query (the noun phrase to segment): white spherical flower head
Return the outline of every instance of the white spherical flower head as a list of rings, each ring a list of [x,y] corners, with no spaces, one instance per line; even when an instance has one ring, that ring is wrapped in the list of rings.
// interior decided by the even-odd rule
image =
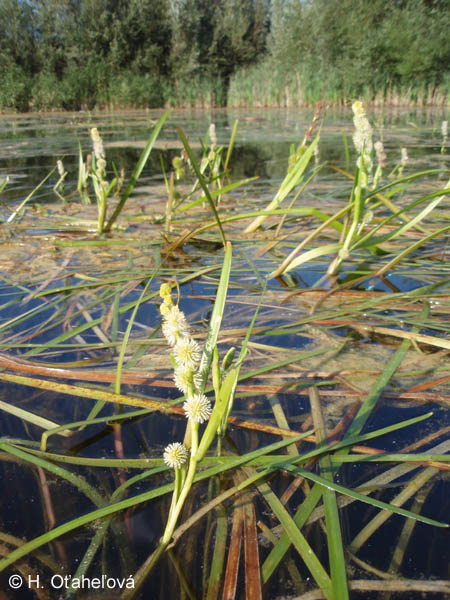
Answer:
[[[356,149],[359,154],[363,153],[368,154],[372,151],[373,144],[372,143],[372,136],[373,130],[365,114],[364,106],[360,100],[353,103],[352,108],[354,115],[354,119],[355,133],[353,137],[353,141]]]
[[[175,385],[182,393],[186,395],[193,384],[193,370],[182,366],[180,366],[175,369],[174,377]]]
[[[365,171],[370,173],[371,170],[373,165],[372,162],[370,155],[366,154],[367,153],[362,153],[358,158],[356,163],[358,168]]]
[[[373,145],[372,140],[372,129],[367,119],[362,120],[364,121],[359,122],[355,122],[356,130],[353,136],[353,141],[356,149],[358,153],[363,153],[361,152],[370,153],[372,150]]]
[[[186,337],[179,338],[174,348],[174,353],[175,359],[178,365],[185,368],[194,369],[201,357],[201,353],[199,345],[193,339]]]
[[[188,451],[184,445],[178,442],[174,442],[176,443],[169,444],[165,449],[163,456],[164,461],[167,466],[171,468],[176,469],[180,468],[186,461],[188,457]]]
[[[189,327],[184,313],[175,305],[173,305],[164,316],[164,321],[162,327],[162,331],[170,346],[174,346],[180,338],[187,336],[189,332]]]
[[[210,402],[207,397],[201,394],[196,394],[191,397],[184,403],[183,407],[187,418],[195,423],[199,423],[200,424],[208,420],[210,416],[212,411]]]

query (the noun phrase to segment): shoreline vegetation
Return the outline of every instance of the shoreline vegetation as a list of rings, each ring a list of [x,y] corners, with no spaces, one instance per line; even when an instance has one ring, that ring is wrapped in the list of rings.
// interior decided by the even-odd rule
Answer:
[[[57,3],[40,0],[0,0],[0,113],[105,109],[245,107],[309,107],[321,101],[334,106],[349,105],[356,96],[374,106],[448,106],[450,102],[450,41],[448,36],[450,17],[446,0],[374,1],[370,3],[360,0],[270,0],[143,0],[127,2],[120,0],[63,0]]]

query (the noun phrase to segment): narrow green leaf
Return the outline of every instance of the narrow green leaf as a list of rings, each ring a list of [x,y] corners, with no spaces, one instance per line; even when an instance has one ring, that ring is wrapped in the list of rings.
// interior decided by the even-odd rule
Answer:
[[[216,525],[214,547],[213,556],[209,573],[206,600],[215,600],[217,598],[224,569],[225,555],[227,544],[227,535],[228,531],[227,516],[225,508],[223,506],[219,506],[217,510],[217,521]]]
[[[283,468],[281,463],[278,466],[296,475],[300,475],[320,485],[348,496],[352,498],[382,509],[410,518],[417,520],[426,524],[444,528],[449,527],[449,524],[437,521],[412,512],[364,495],[360,493],[335,483],[320,476],[295,465],[289,465]]]
[[[178,134],[180,138],[201,186],[212,211],[219,229],[222,242],[225,248],[226,242],[225,234],[222,225],[222,224],[207,184],[201,172],[200,168],[186,137],[180,127],[177,126]]]
[[[450,455],[446,454],[439,454],[417,453],[408,454],[396,453],[385,453],[387,454],[369,455],[353,454],[332,456],[331,458],[332,462],[338,464],[344,462],[413,462],[450,462]]]
[[[346,563],[336,496],[335,492],[324,486],[322,490],[329,561],[334,600],[348,600],[349,596],[347,577]],[[326,444],[327,432],[319,396],[318,392],[316,387],[311,387],[309,393],[311,408],[311,412],[313,423],[316,433],[316,445],[319,447]],[[330,454],[324,454],[319,460],[320,472],[324,479],[334,482]]]
[[[407,232],[411,228],[417,225],[424,217],[435,209],[438,204],[442,201],[446,194],[450,194],[450,190],[443,189],[422,197],[412,202],[396,213],[389,216],[382,220],[379,224],[374,227],[364,236],[355,242],[352,246],[352,250],[359,248],[366,248],[371,246],[378,245],[386,241],[392,240]],[[423,203],[427,203],[425,207],[421,212],[410,219],[395,230],[381,236],[375,237],[375,233],[381,228],[405,212]],[[428,201],[434,199],[433,203]]]
[[[8,556],[0,560],[0,572],[16,561],[45,544],[79,527],[121,511],[128,508],[156,498],[173,491],[174,487],[172,483],[135,496],[98,509],[61,525],[33,539],[12,551]],[[312,432],[307,432],[288,441],[283,441],[275,443],[258,450],[237,458],[233,461],[210,468],[197,474],[194,481],[201,481],[232,468],[235,468],[259,456],[276,451],[309,435]],[[268,471],[264,470],[260,472],[237,489],[240,490],[266,475]],[[169,467],[163,466],[153,472],[167,471]]]
[[[12,222],[20,212],[25,205],[31,200],[33,196],[49,178],[57,168],[55,166],[48,174],[28,195],[19,205],[6,220],[7,224],[8,223]]]
[[[155,126],[132,174],[131,178],[116,207],[108,221],[104,229],[106,232],[110,231],[113,224],[119,215],[125,203],[132,192],[152,151],[154,144],[165,122],[171,111],[167,111],[158,121]]]
[[[59,434],[66,437],[71,435],[71,432],[67,430],[65,426],[60,426],[56,423],[47,419],[16,406],[2,401],[0,401],[0,409],[6,412],[33,424],[43,429],[50,430],[57,428]]]
[[[268,504],[282,525],[287,536],[298,552],[308,568],[316,582],[322,590],[328,600],[334,600],[333,586],[329,576],[326,572],[316,555],[297,525],[277,496],[272,491],[270,487],[267,483],[261,483],[257,486],[264,499]]]
[[[232,183],[221,188],[217,190],[210,191],[211,198],[214,199],[219,197],[224,194],[229,192],[243,185],[246,185],[258,179],[258,177],[253,177],[245,179]],[[187,211],[203,203],[207,200],[206,196],[202,196],[194,200],[193,200],[187,204],[183,204],[175,210],[178,213]]]
[[[201,460],[205,455],[215,436],[218,432],[223,418],[226,414],[232,394],[236,385],[238,370],[236,369],[231,369],[227,375],[221,387],[218,398],[215,404],[207,426],[202,436],[196,456],[198,460]]]
[[[0,443],[0,448],[10,454],[36,466],[38,466],[66,480],[76,487],[90,499],[95,505],[100,507],[105,505],[106,501],[97,491],[96,489],[89,484],[82,478],[59,466],[52,463],[45,459],[6,443]]]
[[[348,452],[348,447],[376,438],[394,431],[414,424],[430,417],[433,413],[426,413],[426,414],[365,434],[352,438],[344,438],[344,440],[330,446],[321,446],[298,457],[285,460],[282,464],[298,464],[314,457],[333,452],[335,450],[343,450],[332,455],[332,459],[337,461],[338,457],[345,456],[344,452]],[[290,541],[286,534],[283,533],[280,539],[265,561],[262,568],[263,580],[267,581],[273,573],[282,560],[290,545]],[[322,496],[322,488],[316,484],[309,493],[304,501],[294,516],[294,520],[300,529],[305,524],[311,513],[315,508]],[[275,461],[271,463],[275,465]]]
[[[282,535],[267,557],[262,566],[262,574],[263,582],[267,582],[277,567],[283,559],[291,544],[291,540],[286,531],[283,531]],[[322,497],[322,489],[318,486],[314,486],[294,515],[293,520],[299,530],[303,527],[312,512]]]
[[[121,394],[121,373],[128,342],[137,312],[143,301],[155,274],[152,273],[142,290],[140,295],[134,307],[128,322],[126,330],[123,337],[117,362],[115,383],[114,390],[116,394]]]
[[[281,203],[291,192],[295,187],[301,183],[305,171],[313,154],[315,148],[319,140],[320,136],[319,133],[301,157],[296,163],[293,169],[286,176],[273,200],[268,205],[262,216],[258,217],[245,229],[245,233],[249,233],[253,232],[260,227],[267,217],[266,212],[278,207]]]
[[[228,287],[231,268],[232,254],[232,247],[230,242],[225,243],[225,249],[221,274],[219,283],[216,294],[216,298],[210,321],[209,328],[198,372],[201,378],[201,383],[200,388],[202,392],[205,388],[208,375],[219,333],[223,315]]]
[[[338,251],[341,247],[341,244],[337,243],[333,243],[318,247],[311,250],[305,252],[292,261],[285,269],[284,272],[288,272],[301,265],[309,261],[314,260],[322,256],[331,254]]]

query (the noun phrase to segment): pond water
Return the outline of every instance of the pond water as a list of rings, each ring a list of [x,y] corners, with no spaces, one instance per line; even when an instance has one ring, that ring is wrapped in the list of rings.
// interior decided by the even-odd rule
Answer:
[[[201,344],[206,337],[224,255],[217,233],[194,237],[167,256],[163,248],[184,231],[212,218],[205,211],[179,217],[165,237],[161,235],[166,194],[162,172],[182,150],[175,126],[181,127],[198,155],[210,123],[216,126],[218,144],[227,147],[235,120],[240,120],[230,167],[232,181],[256,176],[218,209],[223,217],[267,205],[285,177],[291,144],[301,143],[314,112],[294,110],[257,110],[172,111],[144,170],[121,229],[104,238],[78,224],[96,208],[81,207],[75,194],[63,205],[53,190],[58,178],[53,174],[34,195],[22,220],[1,224],[0,299],[0,446],[0,558],[31,539],[110,502],[136,497],[173,481],[168,471],[138,476],[149,460],[161,457],[166,443],[184,439],[185,420],[173,412],[144,410],[145,401],[176,401],[180,395],[173,385],[169,351],[161,335],[158,291],[161,280],[176,279],[180,285],[180,304]],[[376,489],[375,497],[447,524],[450,505],[448,471],[442,455],[449,453],[450,309],[450,267],[448,233],[414,252],[382,277],[367,278],[360,286],[328,296],[327,257],[311,261],[267,283],[242,374],[257,370],[252,379],[241,379],[232,414],[236,420],[226,440],[226,453],[243,454],[279,440],[268,427],[305,431],[311,427],[310,387],[319,390],[327,428],[338,438],[365,399],[375,389],[403,340],[411,334],[413,341],[382,391],[364,433],[432,412],[424,421],[366,442],[370,452],[426,452],[441,457],[423,464],[356,461],[341,464],[336,482],[346,486]],[[162,535],[170,503],[167,495],[129,505],[109,522],[96,520],[44,545],[0,573],[0,598],[75,598],[62,582],[64,575],[117,578],[78,594],[77,598],[120,598],[120,583],[144,563]],[[85,154],[91,151],[90,128],[97,127],[104,141],[108,165],[131,173],[160,111],[0,116],[0,180],[9,177],[0,208],[3,221],[62,159],[68,174],[63,187],[68,196],[77,187],[78,143]],[[373,520],[379,509],[355,501],[339,511],[351,580],[356,582],[351,598],[450,598],[448,529],[410,521],[397,514],[385,522]],[[233,265],[219,344],[221,358],[230,346],[242,344],[269,274],[311,229],[310,219],[299,228],[295,219],[287,223],[276,246],[273,225],[257,236],[243,235],[243,225],[229,226],[233,245]],[[230,536],[240,504],[229,501],[196,524],[178,541],[172,558],[163,557],[135,598],[219,598],[207,584],[213,549],[221,535]],[[377,139],[383,138],[389,170],[398,168],[403,147],[409,153],[404,176],[426,169],[448,169],[448,142],[442,140],[441,123],[449,117],[448,109],[367,111]],[[351,109],[325,112],[316,164],[324,163],[352,173],[356,157],[352,145]],[[263,588],[263,598],[316,598],[314,580],[293,548]],[[323,167],[301,196],[302,205],[336,213],[347,201],[352,183],[330,167]],[[242,499],[256,510],[241,538],[249,553],[258,547],[262,565],[280,532],[277,518],[261,496]],[[240,481],[227,475],[206,485],[199,484],[183,512],[182,522],[217,494]],[[269,483],[293,514],[309,490],[282,472]],[[344,283],[392,257],[360,252],[345,261],[339,281]],[[325,568],[329,569],[321,508],[317,508],[303,530]],[[115,371],[127,333],[120,393],[143,401],[134,407],[103,402],[96,392],[113,392]],[[415,187],[399,192],[401,206],[410,198],[444,187],[448,174],[425,176]],[[30,453],[39,450],[43,430],[79,422],[84,424],[48,438],[47,450],[60,458]],[[235,598],[248,598],[248,557],[242,555]],[[448,225],[447,199],[429,218],[424,228]],[[121,468],[93,463],[122,458],[133,460]],[[7,375],[62,384],[52,389]],[[10,583],[11,574],[19,574],[25,584],[16,590]],[[370,588],[372,578],[391,582],[392,587]],[[36,423],[35,414],[54,423]],[[422,233],[410,230],[411,243]],[[233,542],[223,542],[228,553]],[[29,414],[13,412],[17,406]]]
[[[90,128],[97,127],[105,143],[108,160],[130,173],[134,167],[151,128],[163,111],[153,111],[118,113],[79,113],[15,115],[0,115],[0,181],[8,175],[10,179],[2,200],[8,202],[22,200],[56,165],[56,159],[62,159],[69,173],[68,180],[76,181],[78,162],[78,142],[86,153],[91,151]],[[161,177],[161,154],[167,166],[180,145],[175,126],[179,126],[194,144],[205,138],[210,123],[215,123],[218,143],[227,146],[235,120],[239,121],[238,132],[231,167],[234,178],[258,176],[257,190],[268,194],[276,188],[285,174],[290,144],[300,144],[313,116],[313,110],[286,109],[246,110],[218,109],[207,111],[173,111],[159,138],[162,148],[152,155],[142,178],[142,183]],[[376,137],[383,139],[389,165],[395,165],[400,159],[402,146],[408,150],[410,170],[416,170],[445,167],[445,158],[441,153],[442,140],[441,123],[449,118],[449,109],[416,110],[400,108],[370,111],[370,119],[377,132]],[[352,114],[350,109],[337,111],[331,108],[325,113],[320,146],[320,161],[342,167],[346,166],[343,135],[347,136],[352,159],[354,155],[351,141],[352,129]],[[52,189],[57,180],[56,174],[36,195],[36,199],[48,201],[57,199]]]

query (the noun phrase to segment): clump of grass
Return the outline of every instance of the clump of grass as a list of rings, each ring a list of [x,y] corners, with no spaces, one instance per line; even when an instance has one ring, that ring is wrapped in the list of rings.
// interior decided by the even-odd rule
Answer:
[[[328,78],[324,81],[319,72],[302,68],[288,70],[280,68],[280,65],[275,65],[268,59],[256,65],[243,68],[237,71],[231,78],[227,99],[227,105],[234,107],[295,107],[312,106],[323,100],[331,104],[342,104],[346,102],[333,87],[333,82]]]
[[[194,75],[188,78],[184,77],[176,78],[174,82],[166,86],[166,104],[172,107],[189,108],[187,107],[204,108],[226,105],[226,91],[222,78],[202,74],[200,75]]]
[[[202,144],[202,156],[201,161],[198,165],[190,158],[188,151],[193,155],[186,137],[185,142],[188,148],[183,150],[179,156],[174,157],[172,162],[173,168],[169,180],[164,172],[166,186],[168,197],[166,209],[165,230],[170,232],[170,224],[177,212],[186,211],[201,203],[205,204],[206,199],[204,195],[200,195],[200,198],[195,199],[195,195],[205,186],[207,187],[216,207],[220,204],[221,197],[220,193],[221,183],[218,179],[222,177],[222,185],[228,168],[228,163],[232,152],[237,125],[236,121],[231,138],[225,162],[223,158],[224,146],[217,146],[217,141],[214,122],[210,125],[207,137]],[[194,184],[188,193],[179,193],[178,188],[180,183],[193,174],[195,178]],[[195,173],[197,168],[199,176]],[[242,184],[238,183],[234,187]]]
[[[339,73],[330,71],[325,74],[318,68],[308,64],[290,65],[289,69],[281,62],[269,57],[255,65],[239,69],[232,75],[227,96],[227,105],[234,107],[302,107],[315,105],[320,100],[332,106],[347,106],[355,96],[363,98],[367,103],[377,106],[444,106],[448,104],[449,88],[447,81],[437,85],[424,83],[412,86],[407,84],[399,85],[388,82],[381,88],[375,88],[369,84],[346,86]]]

